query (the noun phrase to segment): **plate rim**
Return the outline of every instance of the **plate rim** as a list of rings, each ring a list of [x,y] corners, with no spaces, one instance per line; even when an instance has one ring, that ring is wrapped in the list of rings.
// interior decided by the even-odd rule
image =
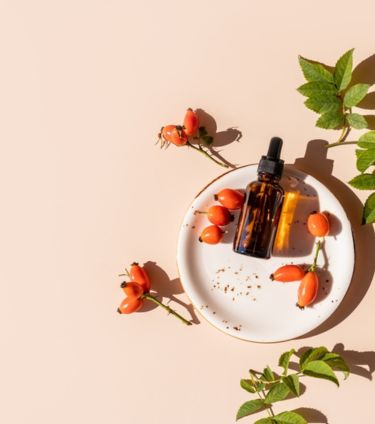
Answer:
[[[229,170],[217,176],[201,188],[191,201],[185,211],[178,233],[176,255],[177,273],[183,289],[195,311],[197,311],[201,317],[215,329],[228,336],[251,343],[265,344],[282,343],[287,341],[296,340],[309,334],[324,324],[327,320],[331,318],[346,297],[353,280],[356,258],[356,249],[354,236],[352,226],[347,213],[341,202],[333,192],[321,181],[313,175],[294,166],[294,164],[285,164],[285,167],[290,168],[300,173],[306,174],[314,179],[324,186],[327,191],[335,198],[341,207],[350,225],[350,231],[353,248],[353,261],[350,281],[342,298],[330,315],[315,327],[301,334],[294,337],[274,340],[254,340],[242,337],[238,335],[227,332],[213,324],[199,309],[192,300],[187,291],[180,272],[179,263],[179,249],[181,235],[183,228],[183,222],[188,212],[197,198],[209,187],[218,180],[228,174],[239,170],[240,169],[258,165],[258,163],[250,163]]]

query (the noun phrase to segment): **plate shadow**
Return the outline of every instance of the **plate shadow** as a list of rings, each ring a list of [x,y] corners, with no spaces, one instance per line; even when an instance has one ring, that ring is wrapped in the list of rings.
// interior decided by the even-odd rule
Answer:
[[[334,327],[347,318],[359,305],[370,287],[374,275],[375,267],[375,263],[367,253],[373,251],[375,243],[375,235],[373,225],[361,225],[363,204],[353,191],[343,182],[332,175],[333,165],[334,161],[327,158],[327,141],[318,139],[309,141],[304,157],[296,159],[294,164],[297,168],[310,174],[316,178],[335,194],[342,205],[347,215],[351,225],[355,248],[355,264],[351,284],[342,302],[333,314],[323,324],[298,339],[311,337],[322,333]]]

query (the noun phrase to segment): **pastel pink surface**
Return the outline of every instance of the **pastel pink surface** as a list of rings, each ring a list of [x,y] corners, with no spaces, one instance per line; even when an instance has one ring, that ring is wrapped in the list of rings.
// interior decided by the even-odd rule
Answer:
[[[354,46],[356,64],[375,53],[369,29],[373,27],[374,2],[358,1],[354,7],[344,7],[343,2],[288,2],[257,4],[243,0],[235,2],[214,1],[182,3],[173,1],[137,2],[68,0],[64,2],[6,0],[1,3],[0,23],[1,75],[0,81],[2,216],[1,232],[2,248],[0,319],[2,324],[1,353],[2,360],[0,421],[9,424],[123,423],[142,424],[233,423],[238,406],[249,397],[238,385],[249,369],[276,365],[279,353],[292,347],[323,345],[351,351],[349,357],[364,368],[374,370],[374,325],[375,289],[372,283],[374,236],[372,227],[360,227],[360,202],[368,193],[351,191],[345,183],[356,174],[353,148],[343,147],[328,151],[328,160],[321,140],[335,141],[337,133],[314,128],[315,117],[295,90],[303,81],[296,58],[299,54],[333,64],[344,51]],[[191,311],[175,301],[190,303],[179,284],[175,258],[178,233],[186,209],[200,188],[223,172],[220,168],[195,152],[173,146],[162,152],[153,144],[162,125],[181,122],[187,107],[201,108],[215,118],[221,142],[220,152],[234,164],[257,163],[273,134],[284,138],[283,159],[321,180],[340,199],[351,221],[355,237],[357,260],[353,284],[336,314],[320,329],[302,339],[269,345],[254,344],[226,336],[204,321],[188,328],[158,308],[125,317],[115,313],[122,297],[117,274],[133,261],[146,262],[157,287],[165,294],[175,295],[170,304],[186,317]],[[303,398],[284,402],[287,409],[306,407],[319,409],[333,423],[371,422],[375,386],[368,371],[361,371],[357,372],[338,389],[328,382],[309,381]],[[222,132],[235,126],[244,134],[240,142],[233,142]]]

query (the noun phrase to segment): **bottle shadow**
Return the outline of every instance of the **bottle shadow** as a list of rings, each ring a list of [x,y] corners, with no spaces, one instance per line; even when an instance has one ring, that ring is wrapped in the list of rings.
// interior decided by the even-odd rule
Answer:
[[[280,184],[284,190],[284,201],[279,221],[278,229],[274,243],[272,256],[277,257],[299,257],[309,255],[313,250],[315,242],[315,238],[306,231],[307,219],[310,213],[319,210],[319,199],[318,194],[315,188],[305,182],[303,177],[297,177],[293,171],[293,167],[286,165]]]
[[[174,302],[187,310],[190,315],[192,323],[199,324],[200,322],[196,314],[192,304],[187,304],[175,296],[181,294],[184,292],[181,282],[179,278],[171,279],[169,278],[167,273],[159,266],[155,262],[149,261],[144,264],[144,268],[150,277],[152,284],[151,292],[159,298],[159,300],[167,299],[167,304]],[[152,302],[147,301],[139,312],[147,312],[156,308],[158,306]]]
[[[234,142],[239,142],[242,137],[242,132],[235,127],[231,127],[225,130],[219,131],[217,129],[217,125],[216,121],[213,116],[208,113],[202,109],[197,109],[196,112],[199,119],[200,125],[205,127],[209,135],[213,137],[213,143],[208,149],[212,155],[227,165],[231,168],[236,168],[239,164],[233,164],[223,157],[220,150],[216,150],[215,148],[221,147],[225,146]]]
[[[375,262],[369,259],[368,252],[372,251],[375,241],[375,235],[373,226],[369,225],[362,225],[362,216],[363,204],[351,189],[344,183],[332,175],[333,165],[333,160],[327,158],[327,141],[323,140],[312,140],[308,143],[304,157],[296,159],[294,166],[299,169],[312,175],[325,185],[329,190],[333,192],[340,202],[344,209],[351,224],[352,232],[355,248],[355,265],[351,283],[347,293],[339,306],[331,317],[314,330],[299,338],[305,338],[314,336],[333,328],[349,316],[357,307],[361,302],[368,290],[372,281],[375,269]]]

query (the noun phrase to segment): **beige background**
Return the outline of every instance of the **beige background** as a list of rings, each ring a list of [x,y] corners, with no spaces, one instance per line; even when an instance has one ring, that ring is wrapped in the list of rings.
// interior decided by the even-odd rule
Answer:
[[[279,344],[265,345],[244,342],[220,333],[197,316],[201,324],[186,328],[159,308],[127,317],[114,313],[122,298],[117,274],[132,261],[147,262],[157,285],[188,304],[179,284],[175,261],[178,226],[190,201],[200,188],[223,171],[196,153],[173,147],[163,152],[153,145],[160,125],[181,121],[186,107],[202,108],[216,119],[218,132],[235,125],[243,132],[243,140],[220,147],[222,155],[237,164],[257,162],[272,134],[285,138],[284,157],[289,164],[304,156],[308,141],[318,139],[335,140],[336,133],[314,128],[314,114],[303,107],[303,99],[294,89],[303,82],[297,63],[298,54],[332,63],[346,50],[354,46],[356,64],[374,54],[373,22],[375,10],[373,1],[262,2],[238,1],[161,1],[4,0],[0,1],[0,45],[1,235],[2,250],[0,311],[1,333],[0,421],[5,424],[64,424],[69,423],[112,424],[233,423],[238,406],[249,397],[238,385],[249,369],[275,364],[282,350],[309,345],[342,346],[356,373],[338,389],[328,382],[310,381],[302,398],[274,408],[316,407],[333,424],[372,423],[375,386],[370,377],[375,367],[374,325],[375,289],[371,281],[373,273],[374,228],[358,226],[361,200],[366,193],[352,193],[344,183],[356,174],[353,148],[344,146],[328,152],[331,162],[322,157],[323,145],[313,142],[307,160],[299,160],[299,166],[313,173],[336,192],[353,220],[359,261],[351,291],[332,320],[309,337]],[[367,77],[375,83],[375,62],[370,60],[372,75],[366,67]],[[189,317],[188,309],[171,301],[179,311]],[[317,412],[315,422],[328,422]]]

